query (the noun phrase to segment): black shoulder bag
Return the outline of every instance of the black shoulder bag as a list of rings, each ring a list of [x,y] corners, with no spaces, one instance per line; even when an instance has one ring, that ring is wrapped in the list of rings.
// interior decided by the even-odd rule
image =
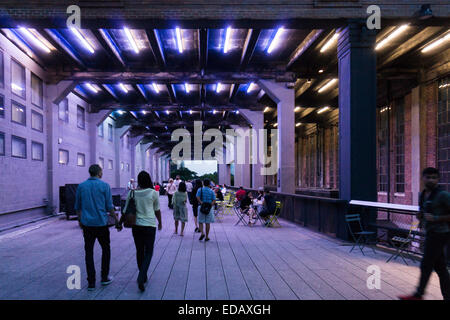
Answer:
[[[203,202],[202,194],[203,190],[203,187],[201,190],[201,195],[200,197],[202,201],[202,203],[200,207],[200,212],[205,215],[208,215],[212,207],[212,204],[210,203]]]

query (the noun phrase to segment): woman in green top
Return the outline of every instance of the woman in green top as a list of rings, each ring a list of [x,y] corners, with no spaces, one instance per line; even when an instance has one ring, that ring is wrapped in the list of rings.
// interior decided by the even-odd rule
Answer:
[[[178,189],[174,194],[172,199],[173,211],[173,215],[175,222],[175,234],[178,234],[178,229],[179,221],[181,221],[181,229],[180,236],[183,236],[185,224],[188,220],[186,203],[187,199],[186,185],[185,182],[180,182]]]
[[[162,226],[159,199],[159,193],[154,190],[150,176],[147,172],[141,171],[138,176],[138,189],[130,191],[128,195],[124,210],[125,213],[133,191],[136,207],[136,222],[132,229],[132,234],[135,242],[137,263],[139,271],[137,282],[140,290],[145,292],[145,287],[144,285],[147,281],[147,273],[152,257],[156,233],[156,229],[161,230]]]

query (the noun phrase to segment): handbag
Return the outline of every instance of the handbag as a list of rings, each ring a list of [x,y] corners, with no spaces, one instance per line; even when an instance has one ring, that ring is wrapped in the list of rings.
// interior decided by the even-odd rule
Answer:
[[[126,228],[132,228],[136,223],[136,211],[137,213],[135,198],[134,190],[131,190],[131,197],[129,198],[127,207],[125,211],[122,215],[121,220],[123,221],[125,229]]]
[[[200,207],[200,212],[205,215],[207,215],[209,214],[212,207],[212,204],[210,203],[202,202],[201,206]],[[202,199],[202,195],[203,187],[201,190],[201,194],[200,198]]]

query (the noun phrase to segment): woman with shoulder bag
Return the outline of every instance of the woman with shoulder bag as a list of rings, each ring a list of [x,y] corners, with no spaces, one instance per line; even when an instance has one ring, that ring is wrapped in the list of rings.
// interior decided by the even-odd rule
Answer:
[[[201,188],[197,191],[196,196],[199,204],[198,213],[198,219],[201,235],[199,239],[201,241],[205,238],[205,242],[211,240],[209,239],[210,223],[214,222],[214,206],[216,198],[214,191],[209,188],[210,182],[207,178],[203,182],[204,187]],[[203,230],[203,224],[207,225],[206,226],[206,239]]]
[[[144,285],[147,281],[147,273],[152,258],[157,226],[160,231],[162,226],[159,198],[158,192],[154,190],[150,175],[146,171],[141,171],[138,176],[138,189],[129,192],[124,209],[125,214],[122,216],[128,223],[127,227],[131,227],[136,249],[136,256],[139,273],[137,280],[139,288],[142,292],[146,290]],[[134,219],[127,219],[126,215],[134,214],[127,208],[130,204],[130,208],[135,207],[135,220],[134,225],[130,226],[130,222]]]

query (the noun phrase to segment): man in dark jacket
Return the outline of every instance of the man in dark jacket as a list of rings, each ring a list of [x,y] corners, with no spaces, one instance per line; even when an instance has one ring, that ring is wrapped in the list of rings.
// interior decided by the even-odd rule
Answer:
[[[429,279],[433,270],[438,274],[441,290],[444,300],[450,300],[450,277],[447,268],[445,249],[450,239],[450,193],[443,190],[438,186],[439,178],[439,171],[435,168],[425,168],[422,174],[422,179],[425,187],[420,196],[419,204],[420,210],[416,217],[424,224],[426,234],[425,239],[424,252],[421,264],[421,274],[419,284],[415,293],[409,296],[400,296],[399,298],[403,300],[422,300]]]

